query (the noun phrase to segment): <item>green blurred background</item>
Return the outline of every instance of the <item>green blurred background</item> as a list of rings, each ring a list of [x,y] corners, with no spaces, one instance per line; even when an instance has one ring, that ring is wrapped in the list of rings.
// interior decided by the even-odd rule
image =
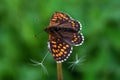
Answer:
[[[67,13],[73,17],[74,19],[79,20],[82,24],[83,27],[81,32],[82,32],[85,38],[84,44],[83,45],[78,47],[74,47],[73,53],[66,62],[63,63],[63,76],[64,80],[120,80],[120,0],[98,0],[100,1],[92,0],[0,0],[0,80],[57,80],[56,64],[51,54],[48,54],[47,58],[45,59],[44,64],[48,72],[48,74],[45,73],[41,67],[42,66],[36,66],[32,65],[33,63],[29,60],[32,59],[40,62],[48,51],[47,44],[48,38],[48,34],[44,32],[44,29],[49,23],[51,15],[56,11],[61,11]],[[79,58],[85,56],[85,60],[82,64],[78,64],[72,72],[72,70],[68,68],[71,64],[68,63],[75,60],[75,55],[78,54]],[[37,35],[36,37],[33,35]]]

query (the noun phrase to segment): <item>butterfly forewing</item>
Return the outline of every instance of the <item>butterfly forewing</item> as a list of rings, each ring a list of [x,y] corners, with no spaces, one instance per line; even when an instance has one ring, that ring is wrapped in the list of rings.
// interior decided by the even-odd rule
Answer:
[[[70,45],[61,39],[56,36],[50,35],[49,38],[50,40],[48,45],[49,45],[50,50],[52,53],[52,55],[57,62],[58,63],[65,61],[70,55],[72,53],[72,49],[71,45]]]
[[[56,12],[52,15],[49,26],[55,26],[56,24],[56,26],[67,22],[71,19],[70,18],[68,15],[61,12]]]
[[[79,31],[82,26],[81,27],[81,23],[80,25],[79,22],[75,20],[74,20],[67,15],[67,14],[60,12],[55,12],[51,18],[50,24],[49,25],[50,27],[54,26],[59,27],[63,27],[72,28],[76,30],[77,31]]]

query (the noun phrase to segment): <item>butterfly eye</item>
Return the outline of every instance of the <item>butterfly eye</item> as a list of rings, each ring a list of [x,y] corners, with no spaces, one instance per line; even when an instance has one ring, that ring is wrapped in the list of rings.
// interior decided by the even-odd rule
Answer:
[[[56,28],[57,32],[60,28],[58,27]]]

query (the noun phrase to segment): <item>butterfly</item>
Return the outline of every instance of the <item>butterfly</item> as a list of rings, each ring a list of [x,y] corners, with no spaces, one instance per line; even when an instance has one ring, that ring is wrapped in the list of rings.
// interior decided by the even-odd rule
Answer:
[[[68,14],[61,12],[55,12],[52,16],[50,20],[49,26],[46,28],[45,29],[45,30],[49,35],[48,47],[53,56],[57,63],[60,63],[66,61],[72,52],[73,49],[72,46],[77,46],[82,45],[82,44],[84,40],[84,38],[81,32],[80,34],[79,32],[82,28],[82,26],[78,21],[71,18]]]

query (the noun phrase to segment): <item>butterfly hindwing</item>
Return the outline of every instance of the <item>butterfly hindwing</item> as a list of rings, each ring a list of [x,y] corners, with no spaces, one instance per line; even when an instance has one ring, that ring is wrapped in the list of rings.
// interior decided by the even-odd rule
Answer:
[[[69,33],[71,32],[69,32],[59,31],[59,35],[61,35],[61,37],[62,37],[64,41],[73,46],[78,46],[82,44],[84,40],[84,38],[82,34],[83,33],[73,32]]]
[[[66,42],[59,38],[54,36],[50,35],[49,40],[49,46],[50,50],[52,53],[52,55],[57,62],[58,63],[65,61],[70,55],[72,53],[72,49],[71,45],[67,44]]]
[[[81,30],[82,26],[81,25],[78,21],[73,20],[69,20],[70,25],[71,23],[72,28],[73,28],[77,31]]]

